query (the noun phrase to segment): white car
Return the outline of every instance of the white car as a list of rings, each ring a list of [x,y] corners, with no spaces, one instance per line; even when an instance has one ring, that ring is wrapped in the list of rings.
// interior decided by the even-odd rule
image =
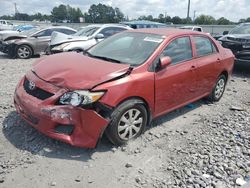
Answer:
[[[184,26],[179,28],[180,29],[185,29],[194,31],[203,32],[203,31],[202,27],[198,26]]]
[[[0,31],[5,30],[12,30],[14,27],[14,25],[10,22],[6,20],[0,20]]]
[[[50,45],[50,53],[57,53],[71,51],[83,51],[91,47],[97,43],[108,37],[120,32],[131,29],[133,29],[128,26],[120,24],[93,24],[95,25],[91,25],[81,28],[78,32],[73,35],[66,35],[61,33],[55,32],[52,35]]]

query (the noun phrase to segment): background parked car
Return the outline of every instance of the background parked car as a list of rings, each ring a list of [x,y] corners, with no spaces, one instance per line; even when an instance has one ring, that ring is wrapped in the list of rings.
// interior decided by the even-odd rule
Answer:
[[[178,29],[185,29],[194,31],[203,32],[203,31],[202,27],[198,26],[183,26]]]
[[[250,63],[250,23],[244,23],[242,24],[241,24],[236,27],[229,32],[228,31],[224,31],[224,33],[225,35],[218,39],[222,44],[223,47],[231,49],[235,56],[236,60],[237,61],[241,62],[245,62]]]
[[[20,33],[3,39],[2,44],[0,44],[0,50],[5,53],[8,53],[9,56],[15,58],[15,57],[19,58],[24,59],[30,58],[33,55],[37,55],[44,51],[48,48],[52,33],[55,31],[67,34],[72,34],[76,33],[76,30],[72,29],[72,28],[60,26],[55,26],[57,27],[49,27],[44,29],[36,28],[31,30],[25,31]]]
[[[131,29],[131,28],[125,25],[117,24],[102,24],[104,25],[97,24],[99,25],[94,24],[96,25],[91,25],[84,27],[78,31],[78,32],[71,36],[56,32],[55,31],[52,35],[49,50],[50,48],[50,53],[56,53],[68,51],[83,51],[91,47],[102,40],[120,32]]]
[[[13,23],[10,22],[6,20],[0,20],[0,31],[3,30],[12,30],[14,26]]]
[[[121,24],[129,25],[128,26],[134,29],[147,28],[164,28],[168,27],[168,25],[172,25],[172,23],[167,23],[169,24],[167,25],[162,23],[156,22],[145,20],[135,20],[137,21],[121,22]]]

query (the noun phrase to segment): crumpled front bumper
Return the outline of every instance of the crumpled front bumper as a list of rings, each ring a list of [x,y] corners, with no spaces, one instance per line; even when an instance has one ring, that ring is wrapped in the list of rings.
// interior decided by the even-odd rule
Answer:
[[[8,53],[9,49],[9,45],[5,44],[4,42],[0,41],[0,52],[7,53]]]
[[[231,50],[235,56],[236,61],[247,62],[249,62],[250,64],[250,43],[244,43],[228,41],[222,41],[222,46]]]
[[[59,88],[44,81],[40,79],[31,72],[26,75],[27,79],[35,83],[37,88],[42,88],[47,91],[53,93],[54,95],[45,100],[41,100],[27,93],[24,87],[24,77],[20,82],[17,87],[15,92],[14,99],[15,106],[17,111],[22,117],[24,119],[35,128],[46,135],[50,137],[70,144],[75,146],[89,148],[94,148],[103,132],[108,124],[108,120],[102,117],[96,112],[93,110],[88,110],[78,107],[74,107],[70,105],[55,105],[58,99],[67,90]],[[66,127],[69,126],[73,128],[70,134],[58,131],[58,127]]]

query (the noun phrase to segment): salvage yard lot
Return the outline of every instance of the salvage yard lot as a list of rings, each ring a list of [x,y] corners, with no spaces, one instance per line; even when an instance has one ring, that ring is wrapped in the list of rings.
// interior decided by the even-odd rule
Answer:
[[[15,111],[13,103],[13,95],[15,87],[22,76],[26,73],[37,58],[27,60],[11,59],[0,53],[0,78],[1,82],[0,95],[0,121],[1,125],[0,140],[0,187],[8,188],[15,187],[82,187],[209,187],[235,187],[239,180],[250,181],[250,65],[239,64],[230,79],[225,93],[220,102],[213,104],[207,104],[202,100],[156,119],[148,130],[139,138],[120,148],[113,147],[104,136],[96,149],[91,150],[74,147],[51,139],[39,133],[20,118]]]

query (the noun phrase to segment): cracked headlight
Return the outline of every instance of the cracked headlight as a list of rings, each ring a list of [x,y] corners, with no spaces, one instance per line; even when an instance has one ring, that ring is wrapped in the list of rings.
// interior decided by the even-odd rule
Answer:
[[[97,101],[103,96],[105,92],[104,91],[90,92],[92,91],[82,90],[77,90],[79,91],[68,92],[61,96],[59,100],[60,104],[70,105],[74,106],[87,105],[93,103]]]

